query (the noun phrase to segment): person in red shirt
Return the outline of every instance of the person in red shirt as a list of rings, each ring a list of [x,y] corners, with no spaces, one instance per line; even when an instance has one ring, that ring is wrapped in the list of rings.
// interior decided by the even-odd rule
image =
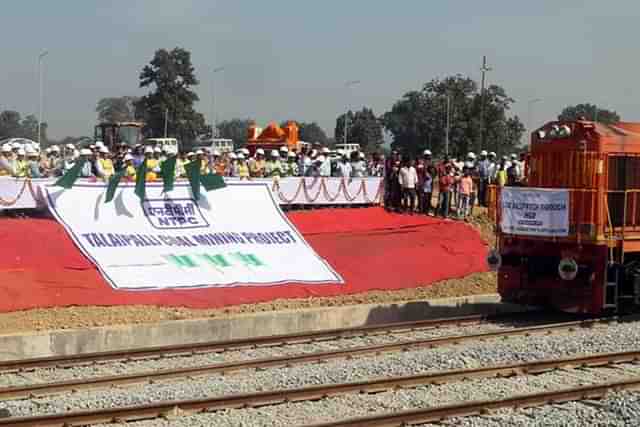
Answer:
[[[444,172],[440,175],[438,184],[439,186],[438,213],[445,218],[449,216],[450,200],[451,191],[454,184],[455,180],[451,173],[452,172],[452,168],[450,164],[447,164],[444,168]]]

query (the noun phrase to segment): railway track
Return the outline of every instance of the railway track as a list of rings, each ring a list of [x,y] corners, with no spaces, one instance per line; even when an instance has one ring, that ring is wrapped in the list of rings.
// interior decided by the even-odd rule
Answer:
[[[59,426],[88,425],[113,422],[124,422],[162,417],[170,415],[177,416],[235,408],[256,407],[294,402],[317,400],[350,393],[376,393],[403,388],[414,388],[422,385],[437,384],[481,378],[535,375],[559,369],[595,368],[620,364],[640,363],[640,351],[630,351],[554,359],[516,364],[509,364],[420,375],[385,378],[367,381],[225,396],[205,399],[174,401],[143,405],[31,417],[0,419],[0,426],[40,426],[44,427]],[[394,426],[439,421],[447,418],[481,414],[500,408],[515,408],[602,397],[608,392],[640,388],[640,376],[622,381],[615,381],[580,387],[516,396],[505,399],[468,402],[425,409],[378,415],[364,418],[356,418],[314,425],[318,427],[357,426]]]
[[[278,346],[371,335],[389,334],[460,325],[469,325],[523,318],[533,313],[507,313],[488,316],[484,315],[476,315],[397,323],[375,325],[352,328],[346,328],[282,335],[189,344],[154,347],[82,354],[6,361],[0,361],[0,373],[22,372],[45,368],[62,368],[110,362],[184,356],[215,352],[223,352],[271,346]]]
[[[498,331],[464,335],[457,335],[358,347],[337,350],[249,360],[175,369],[169,369],[126,375],[110,376],[4,388],[0,388],[0,400],[10,400],[40,397],[60,393],[65,393],[83,390],[149,383],[181,378],[191,378],[199,376],[217,374],[227,374],[243,370],[288,367],[295,365],[317,363],[338,359],[349,359],[362,356],[377,355],[393,352],[414,350],[422,348],[433,348],[473,341],[506,338],[516,336],[539,334],[548,334],[561,331],[569,331],[581,328],[589,328],[599,324],[611,323],[611,319],[596,319],[585,321],[576,321],[524,327]],[[27,361],[28,366],[32,366],[33,361]]]

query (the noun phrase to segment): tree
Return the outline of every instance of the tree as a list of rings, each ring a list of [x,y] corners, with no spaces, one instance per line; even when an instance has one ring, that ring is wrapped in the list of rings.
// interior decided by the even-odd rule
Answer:
[[[568,106],[562,110],[558,117],[558,121],[571,121],[583,118],[590,121],[595,121],[606,124],[614,124],[620,122],[621,119],[617,112],[601,108],[593,104],[585,103],[572,106]]]
[[[508,117],[507,112],[515,101],[507,95],[504,89],[496,85],[489,86],[485,92],[485,147],[478,147],[476,141],[480,140],[480,113],[482,102],[482,96],[475,81],[462,75],[454,75],[441,80],[434,79],[423,86],[422,90],[409,92],[393,105],[392,110],[384,114],[382,120],[385,127],[393,136],[392,148],[412,156],[419,156],[426,148],[437,154],[442,154],[446,152],[447,106],[449,104],[449,140],[448,153],[453,156],[464,156],[467,152],[483,149],[500,153],[505,153],[513,149],[524,131],[524,127],[517,116]]]
[[[34,141],[38,141],[38,119],[33,114],[22,118],[19,112],[7,110],[0,113],[0,139],[11,138],[26,138]],[[43,122],[41,125],[41,142],[46,146],[47,136],[47,124]]]
[[[136,117],[136,104],[139,100],[139,98],[131,96],[123,96],[121,97],[115,97],[103,98],[98,101],[96,108],[99,122],[120,122],[134,120]]]
[[[223,138],[232,139],[236,147],[243,147],[247,142],[249,126],[254,122],[252,119],[243,119],[235,118],[230,120],[224,120],[217,125],[220,137]]]
[[[345,115],[347,118],[347,143],[355,143],[359,144],[362,150],[369,152],[379,151],[380,147],[384,143],[383,132],[383,128],[381,122],[375,115],[372,109],[364,108],[360,111],[354,112],[350,111],[339,116],[336,121],[336,126],[334,134],[337,143],[344,143]]]
[[[191,88],[198,84],[191,61],[191,56],[190,52],[181,48],[175,48],[170,51],[163,49],[157,50],[149,65],[145,66],[140,74],[140,88],[148,87],[152,90],[135,104],[138,111],[147,124],[147,131],[154,136],[159,137],[164,135],[165,121],[165,113],[167,120],[167,131],[168,135],[177,137],[183,144],[190,144],[197,136],[207,132],[204,116],[194,110],[194,103],[199,99],[197,95]]]

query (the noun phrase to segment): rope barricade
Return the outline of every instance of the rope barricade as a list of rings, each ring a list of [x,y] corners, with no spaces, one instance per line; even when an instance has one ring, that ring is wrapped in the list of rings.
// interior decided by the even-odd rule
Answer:
[[[33,186],[31,178],[25,178],[23,181],[22,186],[15,197],[11,198],[4,198],[0,196],[0,206],[9,207],[15,205],[23,196],[27,188],[33,199],[37,201],[40,198],[36,192]]]

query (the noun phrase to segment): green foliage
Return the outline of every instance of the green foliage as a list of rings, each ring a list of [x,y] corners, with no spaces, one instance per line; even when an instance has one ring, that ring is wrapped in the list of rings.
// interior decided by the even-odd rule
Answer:
[[[194,69],[192,65],[190,52],[181,48],[175,48],[170,51],[163,49],[157,50],[149,65],[145,66],[139,76],[141,89],[147,87],[152,90],[135,104],[140,116],[147,124],[147,130],[155,137],[164,136],[165,112],[167,112],[168,122],[168,136],[178,138],[183,144],[189,144],[199,135],[207,131],[204,116],[194,110],[194,103],[199,99],[197,95],[191,88],[199,83],[195,76]]]
[[[0,139],[11,138],[26,138],[34,141],[38,141],[38,120],[36,116],[30,114],[22,119],[19,112],[8,110],[0,112]],[[45,146],[46,145],[47,137],[46,138],[47,124],[42,122],[41,129],[41,140]]]
[[[220,138],[232,139],[236,147],[241,147],[245,145],[247,141],[249,126],[253,123],[253,119],[244,119],[234,118],[234,119],[222,121],[217,125]]]
[[[96,108],[99,122],[118,122],[131,121],[135,119],[136,105],[140,98],[129,96],[124,96],[122,97],[115,97],[103,98],[98,101]]]
[[[425,84],[422,90],[408,92],[394,104],[391,110],[383,115],[382,120],[385,127],[393,136],[392,147],[415,157],[428,148],[437,155],[445,153],[445,141],[447,118],[447,97],[449,97],[449,116],[450,120],[449,143],[449,155],[460,156],[470,151],[479,151],[483,149],[500,153],[510,152],[516,147],[524,131],[524,126],[517,116],[509,117],[507,113],[514,101],[501,86],[493,85],[485,89],[485,147],[479,147],[481,125],[480,116],[482,97],[476,82],[462,75],[448,76],[443,80],[435,79]]]
[[[620,122],[621,119],[617,112],[601,108],[593,104],[584,103],[572,106],[568,106],[562,110],[558,117],[558,121],[569,121],[578,120],[582,118],[591,121],[595,121],[606,124],[614,124]]]
[[[384,143],[383,132],[383,127],[381,122],[375,115],[371,109],[364,107],[361,111],[354,112],[350,111],[346,112],[347,122],[347,143],[359,143],[362,150],[369,152],[380,151],[380,146]],[[345,114],[342,114],[336,119],[335,138],[336,144],[344,143]]]

